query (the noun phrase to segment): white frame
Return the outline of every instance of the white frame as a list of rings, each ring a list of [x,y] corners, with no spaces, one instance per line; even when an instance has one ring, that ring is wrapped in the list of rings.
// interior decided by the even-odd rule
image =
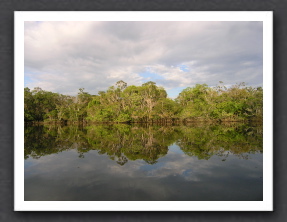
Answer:
[[[199,11],[195,12],[185,11],[170,12],[130,11],[108,11],[86,12],[42,12],[17,11],[15,14],[15,30],[14,34],[15,44],[14,50],[15,60],[14,67],[15,72],[14,91],[15,106],[14,117],[14,192],[14,210],[17,211],[273,211],[273,11],[251,12],[229,12],[225,11],[209,12]],[[263,201],[119,201],[87,201],[24,201],[24,160],[23,156],[24,148],[24,94],[23,90],[24,82],[24,21],[74,21],[75,19],[78,21],[263,21],[263,79],[264,99],[263,148],[264,152],[263,159]]]

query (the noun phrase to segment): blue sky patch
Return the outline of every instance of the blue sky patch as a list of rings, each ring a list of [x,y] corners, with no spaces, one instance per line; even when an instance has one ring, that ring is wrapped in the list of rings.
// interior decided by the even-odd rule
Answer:
[[[33,82],[31,78],[26,75],[24,77],[24,85],[26,88],[27,84],[28,84],[32,82]]]
[[[181,70],[185,72],[188,72],[189,70],[188,66],[186,65],[178,65],[178,66],[180,69]]]
[[[160,80],[164,79],[162,76],[156,73],[151,72],[147,71],[146,72],[140,73],[139,74],[140,76],[144,78],[150,80],[148,81],[153,81]]]
[[[186,88],[188,87],[177,87],[175,88],[171,88],[173,89],[166,90],[168,94],[168,95],[170,98],[174,98],[178,96],[181,91]]]

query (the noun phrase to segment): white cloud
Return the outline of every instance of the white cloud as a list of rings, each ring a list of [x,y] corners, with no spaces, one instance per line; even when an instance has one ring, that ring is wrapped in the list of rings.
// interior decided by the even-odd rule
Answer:
[[[240,82],[245,82],[249,85],[262,85],[262,63],[263,51],[262,47],[263,37],[262,22],[25,22],[25,74],[33,81],[25,85],[31,88],[38,86],[46,90],[68,94],[74,94],[82,87],[94,95],[101,90],[105,90],[119,80],[123,80],[129,84],[139,85],[149,80],[139,75],[148,68],[163,78],[155,82],[167,89],[192,86],[198,83],[205,83],[212,86],[222,81],[226,84],[234,84]],[[185,65],[187,69],[181,70],[179,65]]]

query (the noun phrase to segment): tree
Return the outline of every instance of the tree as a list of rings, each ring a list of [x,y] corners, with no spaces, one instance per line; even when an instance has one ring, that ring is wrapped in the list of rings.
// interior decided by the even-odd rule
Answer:
[[[34,99],[32,93],[28,87],[25,87],[24,90],[24,121],[33,121],[35,120],[35,116],[33,108],[35,106],[34,103]]]
[[[176,120],[187,121],[244,121],[251,120],[262,121],[263,117],[263,89],[260,87],[255,88],[251,87],[246,87],[244,83],[237,84],[228,88],[221,84],[213,88],[209,87],[205,84],[197,84],[192,87],[188,87],[181,92],[175,100],[167,98],[167,94],[164,88],[157,86],[155,82],[150,81],[145,83],[140,86],[128,85],[122,80],[117,82],[114,86],[110,86],[106,91],[99,91],[97,95],[92,95],[80,88],[78,94],[75,96],[64,95],[43,90],[37,87],[32,90],[28,88],[24,88],[24,121],[40,121],[83,122],[87,121],[106,122],[148,122],[157,121],[168,122]]]
[[[165,90],[161,87],[157,87],[155,83],[151,81],[148,82],[141,85],[143,86],[140,89],[140,95],[142,96],[143,100],[143,106],[147,108],[145,109],[146,113],[146,116],[147,120],[150,120],[152,116],[152,111],[158,100],[162,98],[166,98],[167,94]]]

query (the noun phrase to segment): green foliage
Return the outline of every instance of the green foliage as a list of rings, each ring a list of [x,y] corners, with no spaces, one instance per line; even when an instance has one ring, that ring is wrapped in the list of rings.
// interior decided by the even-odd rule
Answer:
[[[83,121],[87,116],[87,108],[88,103],[91,99],[91,95],[83,91],[84,90],[82,87],[76,97],[68,96],[43,90],[38,87],[31,91],[27,86],[24,90],[24,119],[26,122],[31,121],[44,121],[48,122],[55,121]]]
[[[263,117],[263,89],[260,87],[256,88],[246,87],[244,83],[237,84],[229,88],[225,87],[222,82],[217,86],[213,88],[209,87],[205,84],[197,84],[193,87],[188,87],[181,92],[175,100],[167,98],[167,94],[164,88],[157,86],[155,82],[150,81],[139,86],[127,86],[127,83],[121,80],[106,90],[98,92],[98,95],[91,95],[80,88],[77,96],[71,96],[45,91],[40,88],[36,88],[31,91],[27,86],[24,90],[24,98],[25,102],[24,111],[24,121],[85,122],[89,121],[96,122],[162,122],[185,121],[247,121],[251,120],[262,121]]]
[[[197,84],[194,88],[189,87],[183,90],[175,100],[182,106],[182,110],[178,117],[187,121],[191,120],[224,121],[240,121],[256,119],[257,120],[262,120],[263,103],[263,94],[262,88],[245,87],[244,83],[237,84],[229,88],[225,87],[222,83],[214,88],[210,88],[205,84],[201,85]]]
[[[43,121],[47,119],[53,120],[55,118],[56,114],[56,105],[59,95],[59,94],[46,91],[45,91],[38,87],[31,91],[27,86],[24,90],[24,120],[27,121]]]

